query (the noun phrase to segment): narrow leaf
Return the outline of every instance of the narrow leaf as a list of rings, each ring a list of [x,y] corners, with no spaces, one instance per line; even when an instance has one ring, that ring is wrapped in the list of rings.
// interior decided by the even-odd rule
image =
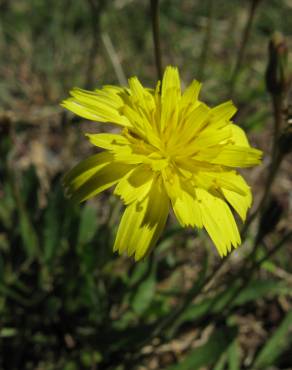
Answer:
[[[215,363],[219,360],[221,356],[227,349],[230,344],[235,338],[237,333],[237,329],[233,327],[226,327],[218,329],[214,332],[206,343],[192,351],[187,357],[178,364],[170,367],[166,370],[193,370],[200,369],[204,366],[209,366]]]
[[[267,341],[262,348],[257,356],[254,364],[254,368],[258,369],[262,369],[266,368],[271,365],[272,365],[285,349],[289,348],[292,342],[292,337],[288,334],[292,332],[292,310],[284,318],[279,326],[272,335]]]

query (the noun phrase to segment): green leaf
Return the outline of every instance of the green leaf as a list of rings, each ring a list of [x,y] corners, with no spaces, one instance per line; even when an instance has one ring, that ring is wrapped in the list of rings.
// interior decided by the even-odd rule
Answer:
[[[235,294],[239,288],[239,281],[235,281],[235,282],[222,292],[221,292],[214,297],[206,299],[201,302],[193,304],[188,308],[184,312],[179,319],[180,323],[191,320],[192,321],[198,319],[206,314],[219,313],[224,309],[226,305],[229,301]],[[278,281],[270,280],[253,280],[249,285],[240,291],[238,293],[230,304],[233,307],[246,304],[247,303],[258,299],[268,294],[272,295],[281,291],[285,288],[282,282]]]
[[[226,353],[224,352],[221,356],[218,361],[214,367],[214,369],[212,370],[224,370],[226,365]]]
[[[74,362],[72,361],[70,361],[66,363],[64,367],[64,370],[76,370],[78,369],[78,365]]]
[[[263,263],[262,262],[261,268],[264,269],[269,272],[274,273],[277,268],[276,264],[272,261],[270,260],[268,260]]]
[[[26,209],[22,208],[20,209],[19,210],[19,216],[20,232],[24,248],[27,254],[28,258],[32,259],[36,257],[38,249],[38,238],[35,230],[32,224],[28,213]]]
[[[8,183],[3,184],[3,189],[0,189],[4,192],[4,196],[0,198],[0,221],[4,226],[5,228],[9,229],[14,226],[13,225],[13,212],[15,208],[15,203],[13,197],[11,188]]]
[[[222,354],[226,351],[232,341],[233,341],[237,334],[237,329],[234,327],[223,327],[218,329],[213,333],[205,344],[197,348],[187,355],[187,357],[178,364],[170,367],[166,370],[193,370],[200,369],[204,366],[209,366],[216,363],[220,358]]]
[[[230,345],[227,351],[228,365],[228,369],[231,370],[240,370],[240,350],[239,345],[237,340],[235,339]]]
[[[38,192],[35,190],[39,188],[39,186],[40,186],[38,177],[35,166],[30,166],[24,173],[22,178],[21,185],[20,189],[22,198],[26,208],[29,208],[31,214],[35,214],[35,213],[38,209],[39,204],[38,203]]]
[[[37,256],[39,247],[38,242],[38,236],[33,224],[32,219],[33,212],[29,213],[29,209],[31,212],[31,207],[27,208],[26,203],[25,194],[21,190],[20,185],[14,177],[15,176],[11,176],[10,183],[17,210],[18,215],[19,219],[18,222],[19,226],[20,236],[22,240],[23,247],[29,259],[33,259]]]
[[[65,205],[61,187],[57,186],[50,194],[48,201],[48,205],[45,211],[44,218],[43,230],[44,230],[43,238],[44,260],[46,263],[50,263],[55,255],[57,250],[60,246],[61,236],[61,230],[63,221],[62,216],[62,210]]]
[[[174,311],[170,316],[170,320],[173,322],[169,330],[167,330],[167,337],[172,338],[175,334],[175,332],[180,325],[180,324],[184,322],[189,313],[191,312],[190,321],[194,320],[196,316],[208,311],[209,307],[209,301],[206,301],[207,305],[200,307],[197,305],[194,307],[191,303],[194,298],[200,291],[202,285],[206,277],[208,269],[208,256],[206,253],[203,264],[198,277],[191,288],[188,293],[184,304],[179,309]],[[197,311],[197,306],[200,310]]]
[[[0,330],[0,338],[7,338],[12,337],[17,335],[17,330],[15,328],[9,327],[5,327]]]
[[[81,212],[78,239],[78,245],[83,245],[91,241],[94,236],[97,229],[97,224],[98,226],[96,211],[94,208],[88,205],[85,205]]]
[[[0,283],[0,292],[1,296],[5,296],[10,298],[23,305],[28,306],[30,303],[31,305],[31,300],[28,299],[24,297],[18,292],[14,290],[9,286],[5,284]]]
[[[149,259],[146,259],[136,264],[135,265],[130,277],[127,278],[128,284],[131,286],[133,286],[139,283],[139,281],[143,279],[147,274],[147,270],[148,270],[150,266],[149,263]]]
[[[139,283],[136,289],[133,293],[131,297],[130,303],[133,309],[137,314],[141,314],[148,308],[151,303],[155,293],[156,285],[156,266],[157,265],[153,264],[150,270],[148,275]],[[152,263],[148,259],[148,263]]]
[[[274,280],[254,280],[250,283],[249,283],[247,287],[240,291],[233,304],[236,305],[242,305],[246,303],[260,298],[263,297],[268,294],[272,295],[278,293],[284,288],[284,286],[283,282]]]
[[[145,342],[145,338],[153,331],[153,324],[147,324],[141,323],[133,326],[129,325],[124,329],[120,330],[114,329],[111,325],[107,325],[107,329],[104,333],[104,335],[97,338],[98,342],[98,350],[102,353],[106,353],[124,352],[126,348],[128,352],[135,350],[135,354],[142,345],[143,347]]]
[[[131,304],[133,308],[136,313],[141,314],[148,308],[153,298],[155,291],[156,284],[155,277],[151,277],[141,283],[138,288],[132,300]]]
[[[290,311],[285,317],[282,321],[279,326],[272,335],[267,341],[262,348],[258,354],[254,363],[254,368],[258,369],[262,369],[266,368],[274,363],[284,350],[285,351],[290,346],[292,342],[292,337],[288,335],[292,330],[292,311]]]
[[[5,277],[4,263],[1,253],[0,256],[0,283],[3,283],[3,281]],[[0,251],[1,249],[1,242],[0,244]],[[0,242],[1,240],[1,234],[0,236]]]
[[[158,320],[158,321],[162,320],[173,311],[173,307],[170,303],[170,302],[165,296],[159,295],[156,293],[150,306],[147,310],[146,314],[148,315],[145,317],[151,321],[154,320]]]
[[[115,320],[113,323],[113,328],[117,330],[125,330],[129,327],[131,323],[135,322],[135,320],[136,316],[134,312],[128,310],[118,319],[120,320]]]

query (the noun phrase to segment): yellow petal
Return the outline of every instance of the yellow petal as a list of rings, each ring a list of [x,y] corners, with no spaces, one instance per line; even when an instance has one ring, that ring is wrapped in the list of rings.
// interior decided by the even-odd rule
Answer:
[[[150,113],[155,107],[155,103],[153,95],[147,89],[143,87],[137,77],[133,77],[128,80],[133,102],[135,102],[141,107],[148,113]]]
[[[115,151],[116,150],[127,145],[130,145],[130,143],[126,137],[121,135],[115,134],[110,134],[102,133],[100,134],[86,134],[86,135],[92,144],[96,146],[101,148]]]
[[[73,190],[81,186],[91,177],[98,171],[106,165],[110,163],[114,160],[114,156],[110,153],[105,151],[98,154],[93,155],[82,161],[72,169],[66,173],[63,179],[63,183],[67,190]]]
[[[123,101],[119,95],[115,93],[114,94],[110,92],[103,89],[94,91],[90,91],[78,88],[74,88],[70,91],[70,95],[81,103],[90,105],[94,106],[102,103],[112,108],[117,109],[121,108],[124,105]]]
[[[180,196],[181,190],[180,180],[178,174],[175,172],[169,169],[169,167],[165,167],[161,172],[164,184],[164,186],[168,194],[169,198],[174,199]]]
[[[123,100],[119,98],[117,94],[111,93],[107,93],[101,90],[97,92],[91,92],[79,89],[73,89],[70,93],[73,97],[63,101],[61,105],[69,110],[82,117],[90,120],[102,122],[109,122],[117,124],[126,127],[130,127],[132,126],[128,119],[118,112],[123,106]]]
[[[222,152],[223,148],[221,145],[217,145],[212,147],[210,147],[208,146],[207,148],[199,150],[198,153],[193,153],[193,157],[190,158],[194,160],[194,161],[201,162],[206,162],[206,165],[214,165],[215,167],[216,163],[212,161],[218,157],[221,152]],[[218,164],[222,164],[221,162]]]
[[[172,199],[172,206],[176,217],[180,223],[183,227],[188,226],[195,226],[199,228],[203,227],[202,215],[199,203],[194,190],[190,192],[185,189],[181,188],[181,192],[180,192],[179,196]]]
[[[222,187],[221,189],[223,194],[226,199],[231,205],[239,215],[243,221],[245,221],[247,212],[250,207],[251,207],[252,199],[252,195],[250,189],[250,188],[242,177],[238,174],[236,176],[236,185],[242,189],[242,193],[234,190],[229,187]]]
[[[123,162],[129,164],[139,164],[148,159],[144,156],[149,154],[146,148],[141,140],[141,147],[138,147],[138,144],[135,146],[129,141],[127,137],[121,135],[111,134],[101,134],[86,134],[92,144],[104,149],[108,150],[114,154],[114,160],[119,162]],[[135,148],[137,153],[133,153]]]
[[[128,90],[127,88],[113,85],[103,85],[102,90],[103,91],[112,94],[116,95],[122,99],[124,94],[127,94]],[[100,89],[96,89],[95,92],[100,92]]]
[[[169,135],[168,144],[171,151],[176,152],[181,152],[180,155],[186,155],[186,153],[191,153],[195,150],[189,144],[200,131],[204,127],[206,126],[208,117],[209,109],[204,103],[200,103],[188,116],[185,121],[180,123],[178,127],[176,132]]]
[[[243,182],[241,176],[236,172],[231,170],[227,171],[221,169],[216,172],[215,170],[211,171],[206,171],[202,170],[198,171],[195,177],[196,179],[196,184],[200,187],[206,189],[212,188],[215,189],[227,189],[242,195],[245,195],[249,192],[249,188],[246,183]]]
[[[214,177],[215,185],[221,188],[229,190],[237,193],[241,195],[246,195],[250,190],[249,186],[246,183],[240,175],[235,171],[224,171],[222,170],[221,172],[217,172]]]
[[[163,77],[161,95],[161,115],[160,126],[162,133],[166,128],[170,131],[177,126],[178,113],[178,103],[180,99],[181,95],[181,91],[179,75],[178,69],[170,66],[166,68]]]
[[[178,70],[176,67],[168,66],[165,70],[163,77],[162,85],[162,89],[161,94],[163,99],[164,98],[168,97],[168,95],[169,91],[173,89],[176,93],[176,94],[180,95],[181,93],[180,79]]]
[[[217,129],[213,129],[212,126],[209,126],[205,129],[196,137],[194,139],[190,145],[194,146],[194,151],[198,151],[210,147],[217,145],[219,145],[228,140],[232,137],[232,132],[228,125],[219,130]]]
[[[184,123],[183,128],[184,132],[188,133],[190,139],[195,135],[199,133],[206,124],[206,121],[211,108],[207,107],[204,103],[200,103],[188,116],[185,122]]]
[[[245,133],[239,126],[234,124],[230,124],[229,127],[231,128],[232,132],[232,140],[233,140],[235,145],[239,146],[250,147],[248,140]]]
[[[151,126],[147,118],[140,112],[127,105],[123,108],[123,113],[127,118],[133,127],[131,130],[132,131],[137,134],[138,137],[147,141],[153,145],[159,147],[160,141],[157,135],[157,133],[154,126]]]
[[[91,157],[79,164],[66,175],[64,179],[64,183],[68,196],[72,197],[73,200],[79,202],[83,201],[93,196],[110,187],[116,183],[134,167],[128,164],[118,162],[114,162],[112,154],[105,152],[106,153],[101,153]]]
[[[164,185],[168,195],[171,200],[173,210],[177,219],[183,227],[188,226],[196,226],[200,228],[202,227],[202,220],[201,213],[196,195],[195,190],[190,181],[186,181],[182,179],[182,177],[166,168],[162,173],[163,177]]]
[[[148,166],[144,165],[140,165],[135,168],[127,175],[121,179],[115,189],[114,193],[122,198],[123,202],[127,205],[135,201],[142,201],[144,197],[148,194],[152,185],[153,179],[153,172]]]
[[[239,215],[243,221],[245,220],[247,211],[251,207],[252,198],[250,188],[241,176],[237,172],[233,171],[228,171],[220,170],[216,172],[199,171],[196,177],[196,182],[198,186],[207,190],[209,189],[218,190],[223,194],[225,198],[235,210]]]
[[[260,163],[262,155],[262,151],[254,148],[244,146],[230,145],[226,145],[215,158],[211,160],[212,163],[232,167],[241,167],[241,168],[254,166]]]
[[[148,89],[143,87],[137,77],[133,77],[129,79],[130,95],[129,100],[130,104],[125,105],[123,112],[124,114],[138,131],[140,136],[147,139],[153,137],[155,130],[155,126],[152,121],[153,119],[152,115],[155,109],[155,99],[153,95],[153,89]]]
[[[199,82],[195,80],[186,88],[186,89],[183,94],[181,99],[180,104],[181,109],[182,109],[188,106],[194,108],[198,100],[198,98],[201,88],[202,84]]]
[[[125,147],[124,150],[120,150],[114,153],[114,156],[115,160],[121,162],[126,163],[132,165],[136,165],[144,163],[148,163],[151,161],[149,160],[148,160],[147,156],[142,154],[136,154],[132,152],[130,147]]]
[[[135,261],[140,260],[156,243],[164,227],[167,217],[169,209],[169,201],[160,179],[157,179],[153,185],[147,197],[141,202],[135,202],[130,204],[126,209],[122,217],[117,234],[114,246],[114,251],[119,251],[119,253],[127,252],[129,256],[135,254]]]
[[[210,237],[214,243],[221,257],[224,256],[231,251],[232,246],[237,247],[241,242],[241,241],[237,226],[231,211],[225,201],[219,198],[214,196],[205,190],[203,189],[196,189],[202,215],[203,224]]]
[[[217,121],[226,120],[230,120],[235,113],[236,113],[237,109],[234,105],[232,101],[228,101],[226,102],[221,104],[211,109],[211,114],[212,120]]]

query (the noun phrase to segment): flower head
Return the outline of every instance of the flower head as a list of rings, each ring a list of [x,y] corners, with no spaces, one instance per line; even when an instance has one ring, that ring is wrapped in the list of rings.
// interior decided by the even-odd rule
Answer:
[[[230,120],[237,110],[230,100],[213,108],[209,107],[198,99],[201,84],[194,80],[186,90],[182,93],[178,70],[174,67],[166,67],[162,83],[158,82],[155,89],[144,88],[136,77],[130,78],[128,88],[106,86],[93,92],[76,89],[71,90],[71,97],[62,103],[64,107],[84,118],[95,121],[112,123],[121,128],[119,133],[102,133],[86,135],[92,144],[105,150],[84,160],[65,175],[64,182],[68,194],[78,201],[83,201],[114,185],[114,193],[120,197],[126,206],[117,234],[114,246],[114,251],[125,252],[139,260],[155,245],[164,227],[171,207],[181,225],[206,229],[222,257],[242,242],[231,209],[232,207],[244,221],[252,200],[250,188],[234,168],[259,165],[262,152],[250,146],[243,130]]]

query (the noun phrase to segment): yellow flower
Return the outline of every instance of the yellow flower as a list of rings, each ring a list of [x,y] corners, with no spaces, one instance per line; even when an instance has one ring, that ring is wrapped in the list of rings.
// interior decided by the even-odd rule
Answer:
[[[144,88],[136,77],[130,78],[128,88],[106,86],[93,92],[76,89],[71,90],[71,97],[62,103],[64,107],[84,118],[95,121],[112,123],[121,128],[119,133],[86,134],[92,144],[105,150],[84,160],[65,175],[64,180],[68,195],[77,201],[83,201],[114,185],[114,193],[120,197],[126,206],[117,234],[113,251],[126,252],[139,260],[154,246],[162,232],[171,206],[176,217],[182,226],[205,228],[222,257],[242,242],[230,206],[234,209],[244,221],[252,200],[250,189],[244,180],[233,168],[240,167],[250,167],[260,163],[262,152],[250,146],[243,130],[230,121],[236,110],[232,102],[228,101],[213,108],[209,107],[198,99],[201,84],[194,80],[186,90],[182,92],[177,68],[169,66],[165,70],[161,88],[159,81],[155,89]]]

